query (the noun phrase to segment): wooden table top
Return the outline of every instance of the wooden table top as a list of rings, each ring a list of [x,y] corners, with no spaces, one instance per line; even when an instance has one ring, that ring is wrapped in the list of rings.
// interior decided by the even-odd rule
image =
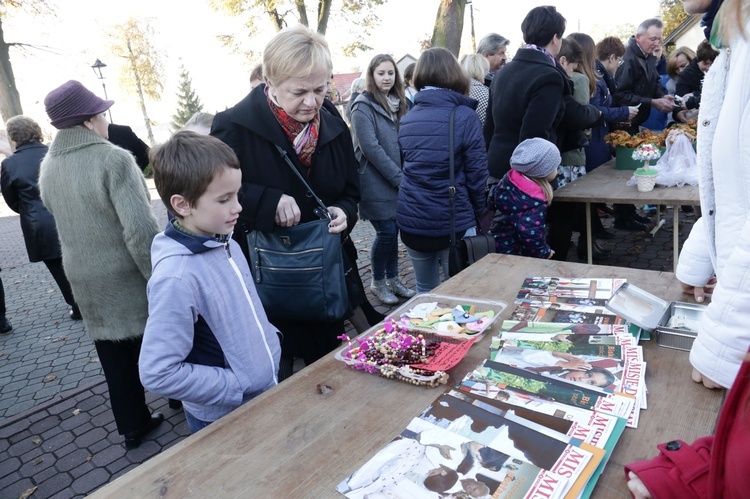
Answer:
[[[355,471],[397,435],[441,393],[444,389],[419,387],[349,369],[329,355],[208,427],[141,465],[95,493],[91,497],[340,497],[335,486]],[[648,409],[642,412],[638,429],[626,429],[594,491],[595,498],[629,498],[623,471],[624,463],[655,456],[657,443],[679,438],[689,441],[713,432],[722,401],[722,392],[710,391],[691,381],[688,353],[664,348],[644,341],[644,357],[647,363]],[[552,261],[497,254],[491,254],[435,289],[434,293],[505,301],[510,304],[502,316],[510,314],[515,295],[527,275],[583,277],[620,277],[666,300],[684,299],[673,273]],[[450,373],[448,387],[453,386],[469,371],[487,357],[490,339],[498,331],[499,319],[489,332]],[[322,396],[317,389],[318,384],[329,385],[333,391]]]
[[[633,170],[615,170],[615,160],[613,159],[589,173],[555,191],[554,200],[574,202],[619,203],[677,205],[691,205],[698,206],[700,202],[698,186],[668,187],[656,186],[651,192],[639,192],[635,185],[631,186],[625,185],[633,174]]]

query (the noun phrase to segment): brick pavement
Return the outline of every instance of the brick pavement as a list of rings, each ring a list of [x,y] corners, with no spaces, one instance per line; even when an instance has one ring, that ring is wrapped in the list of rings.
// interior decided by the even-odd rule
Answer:
[[[33,489],[32,498],[59,498],[82,497],[188,436],[189,432],[182,411],[169,409],[164,399],[147,393],[150,408],[165,413],[166,421],[138,449],[126,452],[112,418],[103,377],[93,344],[83,330],[83,323],[69,320],[66,305],[43,263],[28,263],[17,216],[10,212],[0,198],[0,264],[6,292],[8,316],[14,327],[12,334],[0,336],[0,499],[16,498]],[[671,210],[666,215],[667,223],[654,237],[614,230],[616,238],[604,244],[614,250],[612,258],[601,263],[643,269],[672,271]],[[367,288],[370,281],[369,250],[374,234],[369,223],[360,222],[351,236],[359,250],[360,273]],[[415,288],[413,272],[405,250],[400,247],[400,270],[402,278],[409,287]],[[696,216],[681,214],[681,245]],[[152,191],[154,211],[161,220],[165,218],[164,209]],[[371,294],[371,301],[381,313],[387,313],[391,308],[380,304]],[[575,249],[571,248],[569,261],[577,261]],[[355,334],[352,327],[348,324],[348,332]]]

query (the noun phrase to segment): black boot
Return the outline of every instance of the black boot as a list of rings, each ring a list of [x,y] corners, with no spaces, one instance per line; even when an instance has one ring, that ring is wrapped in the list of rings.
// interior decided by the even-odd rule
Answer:
[[[11,323],[4,317],[3,316],[1,320],[0,318],[0,334],[4,334],[8,333],[13,330]]]
[[[608,259],[611,256],[612,252],[604,248],[594,241],[592,248],[593,253],[592,258],[593,261],[600,261]],[[577,253],[580,260],[585,262],[588,261],[587,254],[587,240],[585,236],[580,236],[577,245]]]
[[[158,427],[164,420],[163,414],[158,412],[154,412],[144,427],[138,430],[131,432],[125,434],[125,447],[129,450],[139,447],[143,437]]]

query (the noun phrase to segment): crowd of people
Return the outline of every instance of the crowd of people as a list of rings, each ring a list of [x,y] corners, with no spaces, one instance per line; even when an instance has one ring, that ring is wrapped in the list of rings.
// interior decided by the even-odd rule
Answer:
[[[325,37],[303,26],[284,28],[266,44],[262,63],[253,72],[250,93],[235,106],[215,115],[200,112],[166,142],[151,150],[116,137],[133,131],[107,123],[106,112],[114,102],[103,100],[74,80],[53,89],[45,99],[46,112],[57,133],[49,147],[43,144],[39,125],[24,115],[10,119],[6,126],[15,151],[2,164],[2,195],[19,214],[30,262],[43,261],[56,281],[74,319],[83,321],[102,363],[115,420],[128,448],[133,448],[164,419],[145,405],[144,387],[183,406],[190,429],[195,432],[292,375],[295,358],[309,365],[338,347],[346,318],[362,330],[382,319],[367,299],[356,265],[357,250],[349,235],[356,223],[371,223],[376,235],[371,247],[372,279],[369,286],[375,298],[387,306],[433,289],[449,276],[450,241],[485,231],[495,239],[497,252],[565,261],[574,232],[579,232],[578,257],[588,258],[581,205],[555,202],[553,192],[613,158],[604,136],[614,129],[636,133],[662,113],[668,123],[700,118],[698,140],[703,216],[696,223],[681,255],[677,277],[700,302],[707,291],[714,294],[691,356],[695,380],[711,388],[734,386],[717,431],[744,444],[699,440],[690,459],[703,459],[708,490],[740,491],[742,467],[725,464],[742,459],[749,436],[741,411],[747,399],[748,364],[741,365],[750,342],[740,304],[750,298],[747,216],[750,192],[743,167],[750,167],[747,78],[750,74],[750,3],[745,0],[683,0],[687,13],[704,14],[707,40],[695,49],[680,46],[661,56],[664,25],[659,19],[645,19],[627,43],[610,36],[597,41],[585,33],[565,34],[567,21],[554,6],[534,7],[522,21],[523,46],[511,55],[509,40],[494,32],[481,39],[476,53],[457,58],[445,48],[429,48],[402,73],[391,55],[378,54],[353,84],[345,120],[327,98],[334,67]],[[256,294],[247,233],[292,227],[324,218],[340,244],[347,277],[347,311],[335,320],[272,314],[273,307]],[[629,466],[630,490],[640,497],[659,497],[667,477],[679,481],[682,462],[668,454],[682,451],[666,446],[657,460]],[[156,188],[170,215],[166,229],[159,232],[141,170],[151,164]],[[614,206],[615,228],[644,231],[650,221],[629,204]],[[416,291],[402,282],[398,254],[399,238],[406,248],[416,280]],[[599,242],[612,236],[595,217],[593,259],[605,260],[610,252]],[[2,300],[0,333],[11,331]],[[683,479],[685,495],[699,488]]]

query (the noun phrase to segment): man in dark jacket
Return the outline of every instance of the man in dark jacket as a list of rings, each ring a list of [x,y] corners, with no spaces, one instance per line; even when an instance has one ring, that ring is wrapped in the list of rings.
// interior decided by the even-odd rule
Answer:
[[[617,86],[613,99],[613,106],[639,106],[638,112],[626,129],[631,134],[638,133],[640,125],[648,119],[652,108],[665,113],[671,113],[674,107],[674,96],[665,95],[656,66],[656,59],[653,54],[655,49],[661,45],[663,30],[663,24],[661,20],[652,17],[639,25],[635,36],[630,38],[622,63],[615,75]],[[615,226],[620,229],[639,231],[645,231],[650,220],[637,214],[634,205],[614,205]]]
[[[137,164],[142,172],[148,166],[149,162],[148,156],[149,150],[149,146],[138,137],[129,126],[110,124],[108,127],[108,139],[111,143],[131,152],[135,158]]]
[[[615,106],[640,106],[639,112],[631,121],[630,133],[637,133],[639,125],[646,121],[652,107],[662,112],[667,113],[671,112],[674,106],[674,97],[665,94],[656,67],[656,60],[652,53],[660,45],[663,33],[663,23],[657,18],[646,20],[639,25],[636,35],[630,39],[622,64],[616,72],[617,90],[613,97]]]

